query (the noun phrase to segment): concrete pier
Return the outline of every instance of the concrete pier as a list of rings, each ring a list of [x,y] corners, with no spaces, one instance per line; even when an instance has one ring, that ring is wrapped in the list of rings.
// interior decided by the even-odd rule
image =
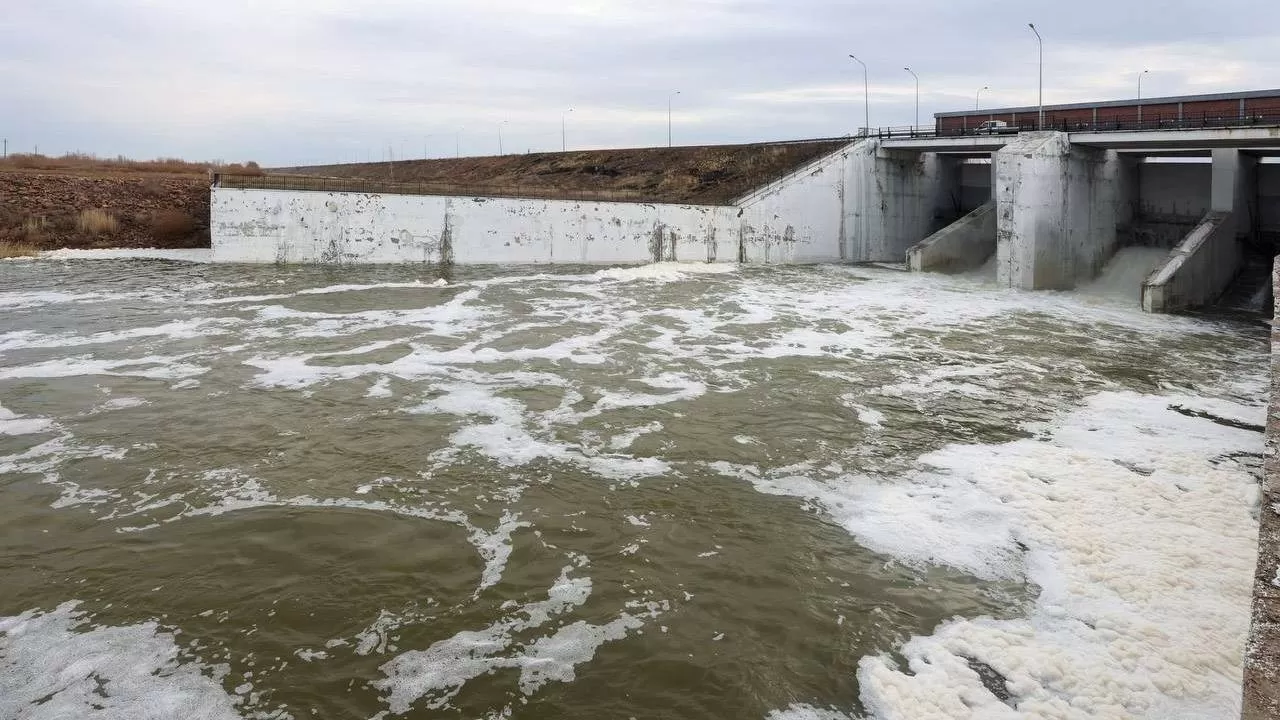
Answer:
[[[1122,161],[1115,152],[1074,146],[1065,132],[1025,133],[996,153],[997,251],[997,282],[1006,286],[1032,290],[1049,289],[1070,289],[1095,277],[1117,248],[1117,229],[1133,211],[1128,199],[1133,178],[1130,162]]]

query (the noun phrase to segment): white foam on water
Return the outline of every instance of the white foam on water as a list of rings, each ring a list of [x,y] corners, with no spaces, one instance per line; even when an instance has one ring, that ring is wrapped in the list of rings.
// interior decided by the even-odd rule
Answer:
[[[28,331],[18,331],[0,334],[0,352],[22,349],[44,349],[124,342],[142,339],[159,338],[174,340],[182,340],[226,334],[242,322],[234,318],[207,318],[203,319],[179,320],[156,326],[102,332],[89,335],[49,335]]]
[[[425,697],[426,708],[443,709],[468,681],[501,668],[518,666],[517,658],[503,655],[513,646],[515,633],[541,627],[553,619],[585,603],[592,590],[591,579],[570,577],[573,567],[565,567],[556,581],[548,590],[547,599],[517,606],[496,622],[479,631],[462,631],[423,650],[405,652],[379,667],[386,677],[371,684],[385,693],[384,699],[393,713],[404,714]]]
[[[471,531],[471,540],[485,564],[480,583],[475,595],[500,581],[507,562],[513,549],[511,538],[513,533],[520,528],[532,527],[531,523],[520,521],[519,514],[505,512],[499,524],[493,531],[489,532],[473,527]]]
[[[719,470],[744,476],[766,492],[802,496],[821,506],[868,547],[911,563],[941,563],[987,578],[1028,579],[1041,589],[1029,617],[1014,620],[958,619],[943,624],[931,636],[914,638],[899,650],[909,663],[909,672],[885,657],[863,657],[858,675],[863,703],[880,720],[947,718],[1223,718],[1237,715],[1257,527],[1253,514],[1261,497],[1256,478],[1227,454],[1262,452],[1262,434],[1179,414],[1169,407],[1198,399],[1108,392],[1041,428],[1040,437],[999,445],[953,445],[922,457],[919,473],[891,484],[853,477],[770,477],[747,468],[719,465]],[[985,689],[968,660],[985,663],[1008,680],[1009,706]],[[1265,408],[1236,406],[1233,412],[1261,424]]]
[[[666,282],[684,280],[693,275],[719,275],[737,272],[737,265],[730,263],[697,263],[663,262],[639,266],[614,268],[597,271],[591,276],[595,279],[624,282],[644,280]]]
[[[524,695],[531,695],[549,682],[573,682],[575,678],[575,666],[592,660],[597,649],[605,643],[624,639],[630,631],[643,627],[644,623],[641,619],[623,612],[619,617],[603,625],[596,625],[581,621],[562,627],[550,636],[537,639],[527,647],[524,653],[513,661],[520,669],[519,688]]]
[[[191,355],[173,356],[160,356],[154,355],[137,358],[109,360],[96,358],[92,355],[82,355],[24,365],[0,368],[0,379],[57,378],[98,375],[132,377],[150,379],[179,380],[204,375],[210,368],[182,362]]]
[[[183,660],[173,633],[152,622],[123,626],[96,625],[70,601],[49,612],[30,610],[14,617],[0,617],[0,717],[27,720],[49,720],[65,718],[92,718],[106,720],[171,720],[178,717],[194,720],[239,720],[242,700],[228,695],[220,685],[229,668]]]
[[[303,661],[309,663],[318,660],[324,660],[329,658],[329,653],[323,650],[314,650],[307,648],[302,648],[295,651],[295,655]]]
[[[50,420],[45,418],[31,418],[16,414],[0,405],[0,435],[8,435],[13,436],[33,434],[48,431],[54,423]]]
[[[775,710],[766,715],[766,720],[856,720],[853,716],[829,709],[818,708],[807,704],[795,704],[784,710]]]
[[[659,432],[663,429],[662,423],[655,421],[639,427],[629,429],[610,438],[609,443],[610,450],[621,451],[629,449],[638,439],[644,435]]]
[[[369,284],[346,284],[303,289],[290,293],[237,296],[190,301],[194,305],[212,305],[246,303],[256,303],[293,298],[298,296],[321,295],[387,289],[423,289],[448,287],[448,281],[442,278],[431,282],[416,281],[406,282],[392,282]]]
[[[212,251],[207,249],[114,248],[116,249],[63,249],[40,252],[38,258],[42,260],[105,260],[128,259],[169,260],[196,263],[212,263]]]
[[[389,398],[393,396],[390,386],[390,378],[385,376],[378,379],[367,391],[365,397],[373,399]]]
[[[12,310],[27,309],[49,305],[93,303],[122,300],[131,300],[151,297],[141,293],[73,293],[57,291],[11,291],[9,292],[0,292],[0,308]]]
[[[414,413],[442,413],[466,417],[477,416],[490,418],[491,423],[465,425],[450,437],[454,446],[472,448],[502,465],[510,467],[526,465],[538,459],[546,459],[575,464],[609,479],[628,480],[662,475],[669,471],[668,464],[656,458],[638,458],[615,454],[586,454],[569,445],[536,438],[525,427],[524,405],[512,399],[495,396],[493,387],[468,384],[444,384],[435,386],[445,394],[407,411]]]

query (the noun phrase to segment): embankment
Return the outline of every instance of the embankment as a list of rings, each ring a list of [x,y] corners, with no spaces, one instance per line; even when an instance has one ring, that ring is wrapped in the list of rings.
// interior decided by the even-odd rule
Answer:
[[[207,173],[183,174],[7,169],[0,169],[0,242],[45,250],[63,248],[151,247],[186,248],[209,246],[209,179]]]
[[[315,166],[271,169],[269,173],[423,184],[425,193],[447,195],[487,194],[552,199],[590,199],[712,205],[722,205],[848,143],[848,139],[819,140],[735,145],[599,150]]]

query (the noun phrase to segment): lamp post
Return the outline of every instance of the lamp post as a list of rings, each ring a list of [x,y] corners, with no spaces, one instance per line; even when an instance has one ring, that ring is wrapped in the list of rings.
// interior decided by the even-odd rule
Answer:
[[[455,132],[455,157],[460,159],[460,145],[461,127],[459,130]]]
[[[1044,127],[1043,81],[1043,44],[1042,37],[1033,23],[1028,23],[1029,28],[1035,33],[1038,42],[1039,50],[1039,65],[1038,102],[1039,106],[1038,129],[1043,131]]]
[[[499,157],[500,156],[504,155],[503,147],[503,143],[502,126],[510,121],[504,120],[498,124]]]
[[[675,95],[681,94],[681,91],[674,91],[669,94],[668,103],[668,144],[669,148],[672,147],[672,101]]]
[[[562,114],[562,152],[567,151],[567,145],[566,122],[567,114],[573,112],[573,108],[570,108]]]
[[[862,61],[850,53],[849,57],[862,66],[864,77],[864,132],[870,134],[869,111],[869,88],[867,66]]]
[[[1149,73],[1149,69],[1144,69],[1143,71],[1137,74],[1137,117],[1140,128],[1141,128],[1142,118],[1142,81],[1145,74]]]
[[[991,89],[987,86],[983,86],[976,91],[975,98],[975,112],[980,112],[980,95],[982,91]]]
[[[904,70],[911,74],[915,80],[915,127],[919,127],[919,76],[909,67],[904,67]]]

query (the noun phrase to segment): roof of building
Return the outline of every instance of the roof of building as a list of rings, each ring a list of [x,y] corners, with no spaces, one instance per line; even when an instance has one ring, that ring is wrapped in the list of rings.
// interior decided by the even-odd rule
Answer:
[[[1280,97],[1280,89],[1193,95],[1144,98],[1140,101],[1144,105],[1223,100],[1229,100]],[[1020,107],[992,108],[970,111],[958,111],[935,113],[934,118],[972,116],[983,116],[1033,112],[1039,112],[1039,106],[1024,106]],[[1115,107],[1130,107],[1139,104],[1139,99],[1048,105],[1044,106],[1045,112],[1069,110]]]

